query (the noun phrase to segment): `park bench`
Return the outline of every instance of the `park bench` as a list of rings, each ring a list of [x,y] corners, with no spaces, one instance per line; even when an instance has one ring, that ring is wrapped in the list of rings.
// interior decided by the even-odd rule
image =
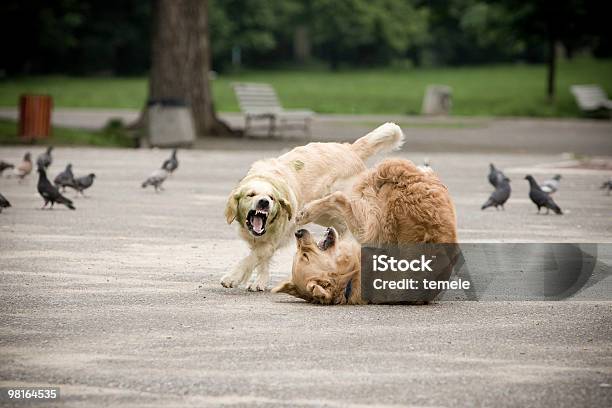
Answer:
[[[233,87],[241,110],[245,116],[245,123],[244,134],[248,135],[249,131],[255,128],[252,123],[254,120],[266,120],[267,124],[268,136],[275,136],[277,129],[282,136],[282,129],[295,128],[300,128],[306,135],[310,136],[310,126],[313,115],[313,112],[308,110],[286,110],[282,107],[275,91],[270,84],[262,83],[234,83]]]
[[[571,94],[573,94],[580,109],[586,113],[608,112],[612,111],[612,100],[609,100],[604,90],[599,85],[574,85],[570,87]]]

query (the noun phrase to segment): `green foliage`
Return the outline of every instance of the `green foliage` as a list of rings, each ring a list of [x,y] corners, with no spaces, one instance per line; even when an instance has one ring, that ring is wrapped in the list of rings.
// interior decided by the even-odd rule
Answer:
[[[343,66],[355,67],[401,65],[465,65],[519,61],[542,62],[545,56],[547,31],[552,27],[569,52],[585,49],[600,57],[612,57],[612,30],[605,2],[582,0],[539,1],[507,0],[209,0],[209,23],[214,69],[221,72],[231,69],[232,51],[240,49],[242,68],[279,67],[295,64],[294,41],[298,28],[312,46],[309,65],[321,61],[336,68]],[[41,73],[124,75],[145,74],[149,68],[151,12],[154,0],[7,0],[0,3],[0,35],[7,40],[19,36],[18,46],[6,47],[0,65],[0,76]]]
[[[457,16],[460,27],[464,33],[473,38],[477,47],[485,49],[490,47],[494,47],[500,44],[507,44],[511,47],[505,51],[510,55],[516,55],[524,49],[524,45],[510,28],[512,21],[512,17],[500,4],[491,4],[483,2],[474,2],[467,6],[463,12]]]
[[[535,42],[529,46],[521,32],[515,30],[514,23],[517,11],[509,8],[498,2],[490,2],[474,0],[455,0],[450,2],[444,1],[431,1],[429,25],[433,41],[421,48],[423,63],[429,65],[454,65],[477,64],[491,62],[526,60],[534,62],[543,61],[543,43]]]
[[[109,120],[105,125],[100,132],[104,137],[110,140],[114,141],[123,145],[136,145],[136,135],[134,131],[130,132],[126,127],[122,119],[115,118]]]
[[[612,56],[612,50],[609,40],[612,36],[612,30],[609,21],[609,8],[605,2],[578,0],[537,1],[527,2],[519,0],[501,0],[500,3],[508,13],[512,10],[511,17],[506,22],[506,26],[518,33],[526,41],[538,43],[545,43],[549,41],[562,44],[569,55],[582,48],[592,49],[596,55]]]
[[[18,41],[11,47],[6,48],[0,66],[0,70],[12,74],[60,72],[77,74],[110,72],[121,74],[142,73],[148,65],[149,51],[150,0],[107,0],[103,1],[91,0],[35,0],[13,1],[0,1],[0,35],[7,40],[18,37]]]
[[[52,130],[52,137],[34,142],[35,144],[52,145],[88,145],[104,147],[134,147],[134,140],[115,134],[110,134],[105,131],[91,131],[79,129],[72,129],[54,126]],[[0,120],[0,145],[29,144],[33,142],[23,142],[17,135],[17,122],[8,120]]]
[[[227,67],[231,60],[232,48],[240,48],[242,60],[252,66],[265,65],[270,58],[277,61],[281,58],[290,58],[290,53],[283,54],[282,49],[292,38],[294,24],[304,12],[303,2],[292,0],[276,1],[264,0],[212,0],[209,5],[209,17],[210,33],[213,52],[213,61],[216,69]]]
[[[581,115],[569,90],[569,85],[581,83],[598,83],[612,96],[612,60],[575,59],[571,61],[560,61],[558,75],[558,97],[553,105],[547,105],[545,95],[545,66],[518,64],[474,67],[426,69],[420,68],[374,69],[329,71],[261,70],[220,75],[212,84],[216,108],[222,112],[239,111],[230,83],[238,81],[269,82],[275,87],[284,106],[288,108],[308,108],[320,113],[339,113],[418,114],[420,110],[425,87],[433,83],[449,84],[453,89],[453,114],[476,116],[555,116],[576,117]],[[21,79],[14,81],[0,81],[0,106],[16,106],[19,94],[26,92],[52,93],[56,107],[141,108],[146,96],[146,78],[96,78],[38,77]]]
[[[333,67],[337,68],[341,62],[348,62],[354,65],[371,65],[388,63],[394,58],[398,58],[404,55],[410,46],[415,47],[423,43],[426,37],[428,9],[415,7],[412,2],[404,0],[381,0],[377,1],[359,0],[312,0],[312,13],[314,17],[312,23],[314,43],[320,56],[330,61]]]

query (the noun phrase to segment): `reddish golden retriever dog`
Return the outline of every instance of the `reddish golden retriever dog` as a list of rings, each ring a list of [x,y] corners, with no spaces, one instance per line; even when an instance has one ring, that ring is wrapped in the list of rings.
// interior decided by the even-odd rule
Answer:
[[[330,228],[320,242],[315,242],[307,230],[302,229],[296,232],[297,248],[293,263],[291,279],[280,283],[273,291],[292,295],[314,303],[329,304],[361,304],[360,259],[360,244],[379,245],[421,243],[457,243],[455,209],[447,189],[433,171],[419,169],[411,161],[400,159],[390,159],[382,162],[373,169],[363,172],[348,195],[342,192],[336,192],[307,204],[296,217],[296,225],[302,225],[324,219],[342,220],[352,235],[339,239],[336,229]],[[345,290],[349,284],[352,290]]]

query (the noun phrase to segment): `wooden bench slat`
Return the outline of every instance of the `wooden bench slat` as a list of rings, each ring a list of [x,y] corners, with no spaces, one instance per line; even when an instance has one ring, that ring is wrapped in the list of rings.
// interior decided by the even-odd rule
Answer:
[[[249,104],[250,103],[256,103],[256,104],[260,103],[264,103],[270,105],[277,106],[281,106],[278,100],[270,98],[249,98],[247,99],[241,99],[240,98],[239,103]]]
[[[276,95],[275,91],[271,89],[267,89],[247,88],[244,88],[240,89],[236,89],[236,92],[240,94],[258,93],[259,94],[271,94]]]
[[[240,95],[259,94],[273,95],[276,96],[276,92],[270,89],[263,89],[250,88],[246,89],[236,89],[236,93]]]
[[[241,100],[271,100],[278,101],[277,97],[273,95],[240,95],[239,98]]]
[[[595,111],[601,109],[609,109],[612,105],[612,101],[609,100],[603,88],[597,85],[572,85],[570,88],[571,93],[573,94],[580,109],[584,111]]]

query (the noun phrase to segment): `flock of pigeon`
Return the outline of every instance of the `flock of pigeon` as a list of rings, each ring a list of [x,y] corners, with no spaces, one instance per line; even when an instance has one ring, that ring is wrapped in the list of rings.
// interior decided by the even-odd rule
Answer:
[[[552,209],[556,214],[563,215],[561,208],[553,200],[552,195],[559,189],[560,185],[561,175],[557,174],[555,176],[539,185],[532,175],[526,175],[524,179],[528,180],[530,186],[529,197],[533,203],[537,206],[539,214],[542,207],[546,208],[546,215]],[[500,170],[495,167],[491,162],[488,178],[489,183],[492,184],[495,189],[486,202],[482,205],[481,210],[494,206],[497,210],[500,205],[503,211],[505,205],[511,194],[510,179]]]
[[[74,189],[77,193],[85,197],[84,191],[93,185],[96,175],[92,173],[79,177],[75,177],[72,170],[72,164],[68,163],[63,171],[58,174],[51,183],[47,176],[47,171],[53,160],[52,154],[53,146],[49,146],[46,151],[38,156],[36,161],[37,171],[39,175],[37,189],[44,201],[43,210],[50,203],[50,210],[55,203],[62,204],[72,210],[76,209],[72,201],[63,195],[67,187]],[[156,192],[163,189],[162,185],[166,178],[178,168],[177,149],[173,149],[170,159],[164,161],[161,168],[156,170],[142,183],[142,187],[153,186]],[[20,163],[16,166],[0,159],[0,177],[5,170],[13,169],[10,176],[17,178],[20,182],[32,172],[34,166],[31,157],[31,153],[27,152]],[[0,214],[3,208],[11,207],[10,203],[0,192]]]
[[[53,160],[52,154],[53,146],[49,146],[44,153],[40,154],[36,160],[37,171],[39,175],[37,189],[44,201],[43,209],[50,203],[52,208],[55,203],[63,204],[72,210],[76,209],[75,208],[72,201],[61,194],[59,190],[60,186],[64,192],[67,187],[71,187],[84,196],[83,191],[90,187],[93,183],[95,176],[94,172],[81,177],[74,177],[71,164],[67,165],[65,170],[57,175],[53,185],[47,177],[47,171]],[[31,173],[33,169],[33,165],[30,152],[27,152],[18,166],[2,161],[0,161],[0,176],[4,170],[13,169],[12,175],[21,181]],[[0,194],[0,207],[6,208],[11,206],[7,199]]]
[[[538,209],[539,214],[542,207],[546,208],[546,215],[552,209],[556,214],[563,215],[561,208],[553,200],[552,195],[559,189],[560,185],[561,175],[558,174],[540,184],[536,181],[532,175],[526,175],[524,179],[528,180],[530,186],[529,197]],[[509,198],[511,193],[510,180],[502,171],[498,169],[491,162],[488,177],[489,182],[495,189],[492,193],[487,201],[482,205],[481,210],[491,207],[504,209],[504,205]],[[609,196],[612,189],[612,177],[608,181],[604,182],[600,188],[606,190]]]
[[[72,164],[67,164],[65,170],[58,174],[52,184],[47,177],[46,172],[52,161],[52,145],[45,152],[38,156],[36,161],[39,175],[37,188],[44,201],[43,209],[51,202],[51,209],[55,203],[65,204],[70,209],[75,209],[72,201],[62,195],[59,190],[66,191],[66,187],[72,188],[85,197],[83,192],[94,184],[95,173],[75,178],[72,171]],[[557,175],[539,185],[532,175],[524,176],[530,185],[529,197],[537,207],[539,214],[542,207],[546,208],[546,215],[551,210],[560,215],[564,213],[551,197],[560,187],[561,175]],[[495,189],[481,208],[483,210],[489,207],[499,207],[503,209],[511,194],[510,179],[491,162],[488,180]],[[162,185],[167,178],[171,174],[178,168],[177,149],[175,148],[168,159],[163,162],[161,168],[157,169],[141,184],[142,189],[152,185],[156,192],[163,189]],[[13,169],[12,176],[22,180],[32,172],[33,166],[30,152],[27,152],[18,166],[0,160],[0,177],[5,170]],[[10,202],[0,193],[0,211],[11,206]],[[601,186],[609,196],[612,189],[612,177]],[[431,168],[427,159],[423,167]]]

